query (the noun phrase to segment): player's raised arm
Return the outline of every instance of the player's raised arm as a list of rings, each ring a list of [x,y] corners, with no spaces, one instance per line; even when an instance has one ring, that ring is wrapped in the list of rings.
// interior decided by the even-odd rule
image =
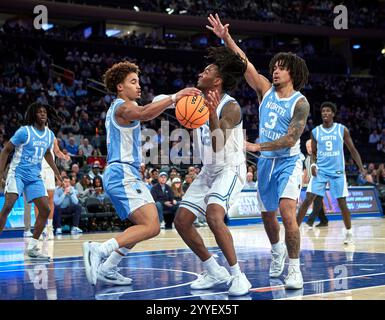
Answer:
[[[200,95],[201,91],[196,88],[192,87],[183,89],[176,93],[158,101],[147,104],[143,106],[139,106],[133,101],[127,101],[117,108],[116,115],[115,113],[116,118],[120,124],[127,124],[133,121],[139,120],[140,121],[148,121],[153,119],[160,115],[160,114],[172,104],[173,104],[185,96],[193,96]]]
[[[211,25],[212,26],[206,25],[206,28],[210,30],[221,39],[223,40],[226,46],[238,54],[247,61],[247,68],[245,74],[245,78],[247,82],[257,93],[260,101],[263,96],[271,87],[271,83],[267,78],[262,75],[260,75],[253,65],[248,59],[246,55],[239,47],[232,38],[228,30],[229,24],[223,25],[217,13],[214,17],[211,13],[208,18],[208,20]]]
[[[357,165],[361,174],[365,176],[366,172],[363,166],[361,158],[353,142],[348,129],[345,126],[344,131],[344,142],[349,150],[350,153],[353,159]]]

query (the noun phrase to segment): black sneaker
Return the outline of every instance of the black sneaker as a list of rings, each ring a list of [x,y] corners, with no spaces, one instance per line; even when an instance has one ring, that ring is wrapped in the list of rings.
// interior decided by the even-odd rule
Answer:
[[[321,222],[314,227],[327,227],[328,226],[328,222]]]
[[[313,227],[313,223],[312,223],[308,221],[306,221],[306,223],[310,229],[311,228]]]

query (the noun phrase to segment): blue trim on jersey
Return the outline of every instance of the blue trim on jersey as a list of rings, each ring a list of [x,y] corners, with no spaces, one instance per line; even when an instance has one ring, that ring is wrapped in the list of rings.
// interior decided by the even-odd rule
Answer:
[[[226,207],[228,210],[229,206],[229,198],[231,194],[234,189],[236,183],[237,177],[237,175],[235,175],[229,189],[228,193],[224,196],[223,196],[218,193],[211,193],[207,196],[211,197],[212,196],[217,198],[221,200],[226,202]]]
[[[185,200],[182,200],[180,204],[181,205],[185,205],[197,210],[198,211],[202,214],[205,215],[205,210],[202,209],[202,208],[195,204]]]

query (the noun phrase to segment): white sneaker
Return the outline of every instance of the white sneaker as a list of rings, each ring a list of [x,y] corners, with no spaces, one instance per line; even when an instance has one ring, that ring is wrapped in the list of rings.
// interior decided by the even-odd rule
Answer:
[[[299,268],[300,267],[296,268],[292,266],[289,266],[288,274],[285,279],[285,288],[288,289],[302,289],[303,287],[303,281],[302,274]]]
[[[26,253],[28,257],[32,260],[41,261],[50,261],[51,257],[47,255],[42,254],[38,248],[38,246],[36,245],[30,249],[27,247]]]
[[[31,231],[29,230],[25,231],[24,230],[23,236],[26,237],[32,237],[33,235]]]
[[[244,273],[240,273],[240,274],[230,277],[232,278],[228,281],[228,285],[231,281],[231,286],[228,293],[231,296],[240,296],[245,295],[249,293],[249,289],[253,286],[251,284]]]
[[[284,269],[285,265],[285,261],[287,256],[287,252],[285,244],[284,246],[283,244],[280,251],[276,251],[272,250],[271,253],[272,258],[270,266],[269,275],[269,276],[274,278],[279,277],[282,273]]]
[[[224,283],[228,281],[230,277],[230,275],[226,268],[222,266],[221,266],[215,274],[209,274],[208,272],[204,272],[204,273],[198,276],[198,279],[191,283],[190,288],[199,290],[204,289],[208,289],[213,287],[219,284]]]
[[[92,285],[96,285],[97,279],[97,272],[102,260],[102,256],[100,255],[99,250],[100,244],[95,242],[88,241],[83,243],[83,257],[87,279]]]
[[[353,244],[354,240],[353,242],[353,234],[351,229],[344,231],[345,235],[344,240],[344,244]]]
[[[163,220],[160,224],[160,229],[165,229],[165,223]]]
[[[121,274],[119,272],[119,268],[117,267],[111,268],[106,271],[105,272],[104,268],[100,265],[97,276],[99,280],[103,281],[107,283],[124,286],[126,285],[130,285],[132,283],[132,279],[127,277],[125,277]]]
[[[53,228],[54,227],[50,226],[45,227],[47,228],[47,232],[46,234],[47,240],[54,240],[54,237]]]
[[[71,229],[71,234],[75,234],[82,233],[84,232],[79,228],[75,226],[74,225]]]
[[[57,235],[61,235],[62,233],[62,228],[57,228],[55,234]]]

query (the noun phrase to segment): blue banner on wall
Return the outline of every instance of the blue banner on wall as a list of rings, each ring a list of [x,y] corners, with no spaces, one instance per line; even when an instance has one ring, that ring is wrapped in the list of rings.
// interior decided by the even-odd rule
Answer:
[[[6,222],[5,229],[19,228],[23,228],[24,226],[24,200],[22,196],[17,199],[17,200],[13,208],[8,217]],[[35,214],[34,205],[32,202],[31,211],[31,226],[33,226],[35,222]],[[4,194],[0,194],[0,208],[2,208],[4,204],[5,199]]]

